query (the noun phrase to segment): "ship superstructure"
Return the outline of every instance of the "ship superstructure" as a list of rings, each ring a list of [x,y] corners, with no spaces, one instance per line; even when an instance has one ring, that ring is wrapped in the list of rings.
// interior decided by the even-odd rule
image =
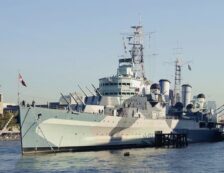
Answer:
[[[133,34],[128,35],[127,40],[128,38],[128,44],[130,48],[129,53],[129,55],[127,51],[127,47],[124,41],[124,58],[119,59],[119,64],[116,75],[111,77],[107,77],[99,79],[99,92],[104,96],[117,97],[118,99],[118,103],[122,105],[123,101],[135,95],[144,95],[148,93],[149,93],[150,87],[150,83],[145,76],[144,68],[143,45],[143,29],[141,25],[136,25],[138,26],[134,26],[130,27],[133,29]]]

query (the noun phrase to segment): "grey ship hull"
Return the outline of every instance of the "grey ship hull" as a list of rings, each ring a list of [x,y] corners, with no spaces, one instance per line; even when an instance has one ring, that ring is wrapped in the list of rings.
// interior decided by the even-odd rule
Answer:
[[[163,131],[163,133],[167,133],[184,131],[187,132],[188,138],[188,142],[209,142],[219,140],[219,130],[217,129],[200,128],[197,122],[189,120],[165,119],[156,119],[134,118],[121,117],[99,114],[77,113],[72,113],[65,110],[57,110],[33,107],[21,107],[20,111],[22,154],[45,152],[55,152],[96,150],[128,148],[133,147],[146,147],[153,146],[154,142],[154,135],[156,131]]]

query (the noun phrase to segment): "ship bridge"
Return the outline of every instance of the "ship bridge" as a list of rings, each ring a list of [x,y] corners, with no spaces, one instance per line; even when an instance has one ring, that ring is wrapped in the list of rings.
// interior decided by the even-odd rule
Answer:
[[[132,59],[128,58],[124,59],[120,59],[119,62],[119,66],[117,70],[117,76],[107,77],[99,79],[99,90],[102,95],[105,96],[119,97],[121,102],[121,103],[125,100],[135,95],[144,95],[147,91],[147,93],[151,91],[149,91],[149,85],[148,88],[144,85],[148,84],[144,78],[137,77],[136,79],[133,69]]]

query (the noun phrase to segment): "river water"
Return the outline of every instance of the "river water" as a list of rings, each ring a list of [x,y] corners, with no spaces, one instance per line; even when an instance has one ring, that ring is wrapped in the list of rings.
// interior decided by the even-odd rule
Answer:
[[[79,172],[83,173],[88,172],[139,172],[166,173],[224,173],[224,142],[197,144],[190,144],[187,148],[175,149],[157,149],[153,148],[135,149],[116,150],[110,151],[86,152],[76,152],[38,155],[26,156],[21,156],[20,141],[0,141],[0,172],[7,172],[11,173],[18,172],[28,172],[32,173],[41,172]],[[128,151],[131,155],[124,158],[124,153]]]

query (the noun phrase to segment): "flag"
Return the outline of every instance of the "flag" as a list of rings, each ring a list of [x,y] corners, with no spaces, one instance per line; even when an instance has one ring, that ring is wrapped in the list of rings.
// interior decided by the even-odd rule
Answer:
[[[23,86],[27,87],[27,86],[20,73],[19,74],[19,80]]]
[[[188,68],[191,72],[192,69],[190,65],[188,65]]]

